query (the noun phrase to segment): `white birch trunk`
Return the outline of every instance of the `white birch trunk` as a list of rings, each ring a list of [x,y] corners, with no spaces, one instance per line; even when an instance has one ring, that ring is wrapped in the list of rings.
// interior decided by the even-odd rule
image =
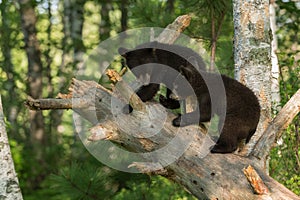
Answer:
[[[233,3],[234,29],[235,30],[234,37],[234,49],[235,71],[235,75],[236,79],[254,91],[260,101],[261,111],[261,118],[256,132],[249,143],[244,149],[243,154],[249,154],[271,121],[271,85],[272,81],[271,68],[271,47],[270,28],[269,5],[269,0],[263,0],[255,1],[253,0],[234,0]]]
[[[15,171],[12,157],[9,144],[7,135],[5,127],[4,117],[2,104],[1,95],[0,98],[0,199],[6,199],[23,200],[16,172]]]
[[[276,5],[275,0],[271,0],[273,1],[270,1],[270,24],[272,32],[272,49],[271,53],[272,69],[272,79],[271,92],[272,104],[273,112],[280,110],[280,103],[281,97],[280,99],[279,76],[279,66],[278,59],[276,53],[278,46],[276,34],[276,29],[277,31],[276,24],[276,13],[275,9]]]

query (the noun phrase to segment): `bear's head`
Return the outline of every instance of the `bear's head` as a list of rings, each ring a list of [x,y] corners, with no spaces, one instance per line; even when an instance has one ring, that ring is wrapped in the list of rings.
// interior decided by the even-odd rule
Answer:
[[[122,47],[119,48],[118,51],[121,56],[125,59],[126,63],[127,66],[131,69],[140,65],[146,64],[149,63],[158,63],[157,56],[155,45],[156,47],[157,42],[150,42],[152,43],[147,43],[143,45],[137,46],[137,47],[133,49],[129,49]]]

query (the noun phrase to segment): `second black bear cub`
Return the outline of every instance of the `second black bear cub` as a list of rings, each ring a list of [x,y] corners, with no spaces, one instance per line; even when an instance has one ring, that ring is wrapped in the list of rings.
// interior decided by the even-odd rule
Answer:
[[[183,99],[195,93],[197,97],[200,114],[196,111],[179,116],[173,120],[173,126],[186,126],[192,124],[197,124],[209,121],[214,113],[224,119],[224,124],[219,124],[220,136],[216,144],[211,151],[213,153],[230,153],[236,150],[240,140],[244,139],[248,142],[256,130],[260,115],[260,107],[257,98],[251,90],[237,81],[226,76],[212,73],[205,72],[205,65],[200,56],[191,50],[175,45],[167,45],[154,42],[155,43],[147,43],[132,50],[128,50],[123,48],[119,48],[119,52],[126,60],[127,66],[131,69],[144,64],[155,63],[167,65],[179,72],[185,77],[192,87],[193,91],[187,92],[175,86],[167,90],[167,98],[160,96],[160,103],[167,108],[174,109],[180,107],[180,103],[170,97],[171,90],[176,90],[176,95]],[[151,83],[141,87],[136,94],[144,101],[151,100],[159,89],[159,83],[155,84]],[[207,83],[213,86],[217,79],[222,79],[225,90],[226,98],[221,96],[214,97],[214,105],[216,109],[212,110],[212,100]],[[168,77],[168,73],[163,73],[163,79],[160,79],[162,84]],[[150,73],[150,81],[159,75]],[[225,105],[225,113],[219,112]],[[167,51],[171,46],[174,51]],[[200,74],[197,70],[202,70]],[[219,87],[217,85],[212,87]]]
[[[219,123],[219,129],[221,132],[217,142],[211,151],[213,153],[230,153],[236,150],[240,141],[246,139],[247,144],[254,133],[255,133],[260,116],[260,106],[257,98],[253,92],[247,87],[235,80],[226,76],[213,73],[201,72],[201,74],[182,66],[180,70],[187,79],[192,85],[198,101],[198,106],[200,113],[200,119],[198,116],[197,111],[192,112],[178,117],[173,120],[173,126],[184,126],[201,122],[206,122],[210,120],[213,114],[217,114],[221,119],[223,116],[224,123],[222,128],[222,123]],[[225,93],[224,97],[212,95],[208,88],[209,88],[218,92],[223,88],[216,84],[220,78],[224,84]],[[212,101],[214,104],[214,111],[212,111]],[[225,113],[221,111],[223,110],[225,105]],[[187,96],[181,96],[183,99]],[[163,106],[168,107],[168,104]],[[181,94],[177,93],[180,97]],[[214,97],[214,100],[210,99]]]

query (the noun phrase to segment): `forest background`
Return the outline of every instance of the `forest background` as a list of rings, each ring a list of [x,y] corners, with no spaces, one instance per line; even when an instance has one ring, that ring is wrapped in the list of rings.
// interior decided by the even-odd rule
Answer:
[[[82,144],[74,128],[72,118],[72,111],[53,110],[40,112],[33,114],[23,105],[28,95],[37,98],[53,98],[60,92],[66,93],[71,80],[77,70],[78,65],[82,60],[83,53],[89,53],[101,42],[123,31],[134,28],[145,27],[164,27],[170,23],[178,16],[184,14],[191,14],[192,20],[191,24],[184,33],[190,37],[200,41],[208,52],[216,52],[215,63],[220,72],[234,77],[233,50],[233,33],[232,2],[223,0],[218,1],[202,0],[102,0],[91,1],[77,0],[47,0],[33,1],[21,0],[17,1],[9,0],[0,0],[0,41],[1,45],[0,58],[0,85],[7,128],[11,149],[24,199],[39,199],[45,196],[49,199],[195,199],[179,186],[160,176],[149,176],[141,174],[132,174],[116,171],[103,165],[89,154]],[[273,2],[276,10],[276,37],[278,44],[276,51],[279,63],[280,102],[279,107],[285,104],[300,86],[300,47],[299,43],[300,33],[300,4],[294,1],[285,0]],[[298,114],[271,152],[269,171],[270,175],[300,196],[300,136],[299,131],[300,119]],[[30,30],[36,37],[37,52],[30,56],[26,53],[26,39],[28,26],[36,28]],[[32,67],[31,63],[37,63],[36,67]],[[272,112],[277,113],[276,107]]]

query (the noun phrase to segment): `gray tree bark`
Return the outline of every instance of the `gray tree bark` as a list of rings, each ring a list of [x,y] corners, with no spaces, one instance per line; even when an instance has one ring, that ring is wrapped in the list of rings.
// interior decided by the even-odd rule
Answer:
[[[272,81],[271,70],[271,46],[270,29],[269,0],[263,0],[258,1],[248,0],[246,1],[242,0],[233,0],[234,31],[234,49],[235,71],[235,75],[236,79],[254,91],[260,102],[261,110],[261,115],[259,124],[255,134],[243,150],[242,155],[249,155],[252,151],[255,145],[265,131],[272,119],[271,116],[271,85]],[[267,170],[267,164],[265,166]]]
[[[8,199],[21,200],[23,199],[21,191],[19,185],[19,183],[16,172],[15,173],[14,165],[12,157],[8,140],[7,131],[6,133],[4,118],[1,96],[0,97],[0,199]]]

